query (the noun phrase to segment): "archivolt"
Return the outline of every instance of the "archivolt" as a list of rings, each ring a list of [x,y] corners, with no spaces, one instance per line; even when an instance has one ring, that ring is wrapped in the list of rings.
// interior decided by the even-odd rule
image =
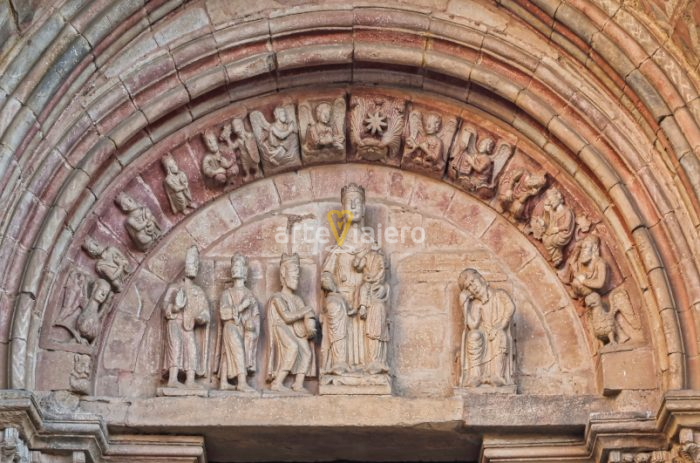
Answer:
[[[544,151],[563,174],[571,177],[605,216],[635,272],[634,280],[645,293],[651,322],[664,334],[655,340],[667,389],[698,387],[695,309],[700,307],[700,278],[696,267],[700,182],[697,86],[668,51],[630,13],[611,2],[501,0],[497,3],[450,2],[444,11],[430,11],[410,3],[384,7],[311,5],[278,10],[264,2],[244,17],[235,15],[243,6],[214,0],[187,3],[173,2],[63,3],[38,20],[2,61],[3,76],[0,80],[0,167],[3,189],[0,197],[4,205],[0,254],[7,265],[2,283],[5,317],[12,317],[9,387],[33,388],[34,361],[47,290],[78,228],[94,217],[92,208],[104,190],[137,170],[142,155],[166,138],[191,136],[188,126],[207,114],[241,99],[296,86],[341,83],[381,84],[426,90],[468,103],[510,125]]]

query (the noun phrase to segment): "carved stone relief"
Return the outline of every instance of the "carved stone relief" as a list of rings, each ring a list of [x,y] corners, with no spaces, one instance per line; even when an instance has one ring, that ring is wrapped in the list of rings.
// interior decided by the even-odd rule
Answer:
[[[339,232],[345,238],[341,245],[335,245],[330,248],[322,267],[321,286],[326,293],[324,309],[324,340],[320,388],[320,394],[352,393],[365,394],[391,394],[388,360],[389,331],[388,318],[390,289],[387,280],[388,265],[382,249],[365,228],[365,190],[356,184],[348,184],[342,189],[341,200],[343,211],[348,211],[353,215],[345,220],[345,229]]]
[[[267,304],[267,318],[269,338],[269,345],[267,373],[267,379],[271,382],[270,390],[277,393],[289,392],[289,388],[284,383],[289,374],[294,376],[291,392],[298,393],[305,393],[309,392],[303,387],[305,378],[315,376],[316,364],[314,351],[311,345],[311,339],[316,336],[317,322],[314,309],[306,304],[304,300],[296,293],[300,278],[300,263],[298,254],[284,255],[280,259],[280,280],[283,288],[271,297]]]
[[[435,175],[443,175],[449,151],[456,128],[457,123],[456,118],[446,116],[434,111],[425,110],[414,107],[408,117],[407,129],[404,135],[404,144],[402,162],[404,166]]]
[[[237,159],[240,163],[240,171],[243,175],[243,180],[248,181],[262,177],[262,171],[260,167],[260,154],[256,140],[252,131],[246,128],[245,118],[237,117],[223,127],[222,133],[220,137],[227,145],[229,152],[233,153],[234,166]],[[237,169],[231,166],[229,176],[238,174]]]
[[[69,381],[71,391],[79,395],[89,395],[91,387],[90,376],[92,368],[92,361],[90,356],[85,354],[74,354],[74,363],[73,370],[71,373]]]
[[[3,430],[2,436],[2,440],[0,443],[0,463],[30,463],[31,459],[30,451],[20,436],[17,428],[8,427]]]
[[[669,450],[639,451],[622,451],[616,450],[612,451],[608,457],[608,463],[700,463],[700,434],[689,428],[684,428],[680,430],[677,443],[674,443]]]
[[[483,198],[489,198],[493,197],[500,174],[507,162],[514,153],[514,147],[503,141],[498,142],[488,134],[480,135],[475,127],[467,124],[462,127],[454,147],[448,170],[448,177],[454,181],[462,188]],[[517,197],[510,201],[517,201]]]
[[[221,322],[217,339],[216,366],[219,374],[220,390],[233,389],[229,381],[236,380],[235,390],[242,392],[251,392],[255,390],[247,384],[247,376],[256,374],[257,368],[257,352],[258,338],[260,334],[260,316],[258,302],[250,289],[245,286],[248,270],[246,258],[240,254],[235,254],[231,260],[231,274],[234,284],[229,288],[225,289],[220,299],[219,308],[219,317]]]
[[[128,260],[120,250],[115,247],[102,245],[96,240],[90,237],[87,237],[82,247],[89,256],[96,260],[95,266],[95,270],[99,276],[109,282],[114,292],[121,292],[125,279],[131,271]]]
[[[597,293],[601,292],[606,284],[608,277],[608,265],[601,255],[601,245],[600,238],[595,234],[589,234],[583,238],[573,254],[569,259],[568,266],[565,270],[565,280],[569,283],[573,297],[582,299],[595,292]]]
[[[74,269],[69,272],[64,288],[60,311],[54,321],[54,326],[62,328],[68,331],[76,342],[81,343],[84,341],[77,328],[77,321],[82,312],[88,304],[88,276],[80,270]]]
[[[504,174],[499,183],[495,206],[497,211],[507,217],[519,222],[527,222],[529,219],[529,203],[532,198],[539,194],[546,184],[546,176],[528,171],[524,169],[512,169]]]
[[[158,390],[158,395],[206,395],[206,391],[195,380],[199,377],[209,378],[209,347],[211,314],[209,302],[203,289],[193,282],[199,272],[199,253],[196,246],[192,246],[187,251],[184,276],[181,280],[168,288],[164,300],[165,331],[164,344],[163,367],[167,375],[167,386]],[[184,384],[178,378],[181,372],[186,376]]]
[[[460,293],[459,301],[463,311],[464,323],[461,346],[461,373],[460,386],[468,388],[491,386],[490,391],[497,392],[516,392],[513,380],[514,364],[514,342],[512,334],[512,325],[515,308],[512,298],[506,291],[492,287],[477,270],[469,268],[460,273],[459,282]]]
[[[553,187],[546,191],[543,208],[540,214],[533,217],[530,222],[530,228],[534,237],[542,242],[551,262],[555,267],[559,267],[564,261],[563,249],[570,243],[575,231],[576,222],[576,218],[573,210],[566,205],[562,194],[557,188]]]
[[[136,248],[142,251],[146,251],[153,246],[161,234],[161,229],[152,212],[145,206],[141,204],[128,194],[122,191],[117,197],[115,201],[122,211],[127,215],[127,219],[124,224],[126,229]]]
[[[299,116],[302,153],[305,165],[321,162],[344,161],[346,152],[345,124],[346,110],[345,96],[339,96],[333,99],[311,100],[304,100],[299,103]]]
[[[101,331],[103,321],[111,306],[111,298],[112,294],[109,283],[105,280],[101,279],[97,279],[91,284],[90,296],[85,307],[82,310],[76,321],[76,327],[81,336],[78,342],[85,343],[94,344]]]
[[[404,103],[383,97],[353,96],[351,100],[350,129],[352,145],[354,149],[354,157],[361,160],[372,161],[381,161],[391,165],[398,165],[400,152],[402,134],[404,129]]]
[[[275,106],[272,110],[270,121],[260,110],[251,112],[249,117],[262,157],[263,167],[267,175],[291,168],[300,166],[299,128],[296,118],[294,105],[289,104]]]
[[[172,212],[176,214],[180,213],[185,214],[197,208],[197,204],[193,202],[188,179],[186,173],[181,170],[171,155],[168,154],[162,158],[162,164],[166,175],[163,184]]]
[[[239,174],[239,169],[236,161],[235,154],[231,151],[224,152],[218,142],[216,132],[212,129],[207,129],[202,135],[202,140],[207,151],[202,160],[202,172],[204,177],[218,186],[222,186],[231,183],[232,179]],[[225,130],[222,130],[221,138],[227,141],[230,139],[227,135]]]

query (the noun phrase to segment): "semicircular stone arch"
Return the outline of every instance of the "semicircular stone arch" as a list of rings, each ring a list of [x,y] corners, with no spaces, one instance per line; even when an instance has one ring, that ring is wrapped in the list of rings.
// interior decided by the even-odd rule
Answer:
[[[212,461],[228,461],[227,451],[237,446],[243,458],[275,460],[278,454],[261,452],[265,442],[279,442],[300,460],[312,459],[305,443],[275,427],[298,430],[299,423],[320,428],[337,458],[368,456],[345,446],[349,434],[368,443],[374,430],[387,445],[386,459],[441,458],[492,461],[619,461],[667,458],[670,442],[683,443],[686,454],[700,438],[684,426],[697,428],[698,402],[692,390],[700,385],[700,239],[700,80],[694,51],[700,50],[691,2],[553,0],[350,2],[303,2],[292,7],[271,0],[245,4],[223,0],[99,2],[14,0],[0,7],[0,273],[0,386],[12,388],[11,409],[21,399],[32,416],[17,426],[35,448],[48,425],[36,417],[79,411],[94,411],[115,432],[204,434]],[[155,397],[162,383],[163,309],[166,289],[181,278],[188,245],[200,247],[203,285],[215,316],[233,251],[249,255],[251,286],[262,304],[279,288],[279,254],[296,250],[302,256],[302,291],[320,311],[324,303],[318,275],[325,251],[306,241],[280,248],[275,241],[278,226],[294,237],[306,225],[317,231],[348,181],[366,187],[369,225],[425,229],[425,241],[416,247],[385,244],[389,261],[392,397],[320,397],[315,378],[306,381],[314,396],[292,399],[213,397],[214,382],[199,380],[212,407],[198,408],[190,398]],[[513,331],[514,389],[483,394],[458,388],[463,317],[457,276],[466,266],[476,267],[493,287],[512,295],[516,308]],[[153,451],[140,437],[112,440],[94,429],[99,451],[90,436],[79,445],[68,436],[56,448],[63,459],[73,447],[88,447],[93,462],[108,453],[143,455],[144,461],[202,461],[205,444],[189,438]],[[592,296],[575,280],[589,263],[605,274]],[[254,386],[263,391],[268,338],[263,327]],[[85,249],[91,240],[111,257],[91,257]],[[387,409],[387,418],[360,414],[362,407]],[[274,401],[281,422],[264,415]],[[347,416],[356,417],[359,428],[347,431]],[[223,434],[242,431],[234,446]],[[393,443],[411,440],[415,453]],[[522,437],[527,429],[546,439]],[[217,356],[214,332],[209,347]]]

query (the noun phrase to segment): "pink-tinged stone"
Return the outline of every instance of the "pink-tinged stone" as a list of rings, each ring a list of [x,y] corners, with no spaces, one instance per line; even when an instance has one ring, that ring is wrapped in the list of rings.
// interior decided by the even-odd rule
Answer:
[[[230,201],[226,198],[221,198],[211,204],[196,211],[195,215],[188,220],[185,225],[186,229],[199,246],[205,248],[212,244],[218,238],[219,234],[228,233],[234,230],[242,224]]]
[[[288,224],[286,216],[273,215],[264,219],[243,225],[233,233],[227,234],[222,231],[220,240],[206,252],[209,256],[229,259],[236,251],[250,257],[263,256],[278,259],[281,254],[288,251],[288,245],[275,239],[279,233],[286,235]]]
[[[555,349],[555,354],[558,360],[559,366],[564,371],[581,369],[583,365],[588,365],[590,361],[590,354],[583,344],[582,337],[581,326],[576,316],[567,309],[562,309],[557,311],[546,313],[545,318],[546,327],[550,335],[550,341]]]
[[[255,182],[250,185],[235,191],[229,194],[229,198],[240,219],[244,222],[252,217],[261,215],[274,209],[280,205],[280,199],[278,193],[272,180],[265,179]]]
[[[431,214],[439,217],[443,216],[449,205],[455,192],[453,188],[441,182],[430,180],[418,177],[416,182],[410,202],[410,205],[418,209],[425,214]]]
[[[482,236],[483,242],[495,252],[510,269],[516,271],[533,259],[536,254],[536,250],[520,232],[511,224],[502,219],[498,219],[493,222]]]
[[[112,370],[133,371],[139,346],[143,338],[143,334],[145,330],[145,326],[142,320],[137,319],[123,312],[117,311],[108,330],[104,330],[105,333],[118,333],[118,336],[110,336],[103,352],[102,364],[105,369]]]
[[[569,307],[570,305],[570,299],[555,271],[544,258],[534,258],[523,267],[517,271],[516,275],[530,293],[533,299],[542,313],[546,313]]]
[[[312,191],[312,186],[310,173],[303,169],[302,171],[292,172],[282,174],[271,177],[278,192],[280,200],[283,205],[303,200],[307,198],[308,193]]]
[[[417,177],[415,176],[399,170],[392,170],[388,175],[388,191],[387,198],[402,204],[408,205],[413,193],[415,186]]]
[[[455,192],[445,213],[445,218],[449,220],[453,223],[462,231],[476,238],[481,237],[486,230],[494,221],[497,215],[495,211],[485,206],[467,194],[460,192]]]
[[[427,218],[423,222],[423,228],[425,229],[426,243],[426,247],[449,248],[456,248],[463,247],[474,238],[463,233],[453,226],[448,225],[442,220]]]
[[[148,260],[148,267],[150,271],[165,281],[172,281],[179,274],[183,271],[185,258],[188,249],[192,246],[196,244],[196,242],[186,229],[178,228],[163,238],[163,242],[158,249]]]
[[[40,351],[37,361],[36,378],[36,389],[41,391],[62,390],[68,390],[70,374],[73,370],[74,354],[69,352],[55,351]]]
[[[346,175],[344,170],[340,170],[335,166],[318,166],[309,170],[313,197],[317,199],[330,199],[340,202],[340,190],[347,182]]]
[[[652,350],[647,348],[630,349],[622,345],[616,350],[609,350],[601,352],[598,365],[600,381],[600,387],[604,395],[610,395],[615,394],[622,390],[649,389],[655,389],[658,385]]]

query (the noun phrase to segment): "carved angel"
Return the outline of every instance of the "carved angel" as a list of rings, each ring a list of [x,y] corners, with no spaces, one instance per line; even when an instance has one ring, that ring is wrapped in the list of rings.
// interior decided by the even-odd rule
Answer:
[[[274,121],[268,122],[263,114],[259,111],[253,111],[250,115],[250,119],[253,131],[258,142],[264,159],[274,167],[280,167],[289,165],[299,158],[299,143],[297,135],[298,129],[293,108],[290,104],[289,106],[278,106],[274,108],[273,115]]]
[[[76,327],[76,322],[82,311],[88,305],[88,277],[82,272],[78,270],[72,270],[69,275],[65,284],[61,308],[55,321],[54,325],[68,330],[76,342],[81,342],[82,339]]]
[[[302,138],[302,146],[304,154],[313,158],[318,157],[331,157],[343,155],[345,151],[345,129],[344,125],[346,109],[346,105],[344,97],[338,97],[331,103],[324,101],[318,104],[314,110],[307,100],[299,104],[300,130]]]
[[[403,118],[400,110],[389,114],[384,107],[386,102],[380,99],[370,104],[365,99],[359,99],[356,103],[350,120],[352,140],[356,147],[358,156],[367,160],[379,161],[398,156],[401,142],[401,134],[403,127]]]
[[[496,149],[496,142],[490,137],[485,137],[480,140],[474,127],[466,126],[462,129],[461,138],[461,150],[454,158],[450,166],[450,175],[463,187],[469,191],[483,193],[489,193],[495,189],[498,177],[508,160],[512,155],[514,151],[513,147],[507,143],[499,143]]]
[[[427,167],[437,167],[443,165],[446,160],[446,155],[447,151],[443,141],[440,137],[440,134],[445,131],[450,132],[454,130],[456,123],[455,119],[450,119],[443,128],[443,119],[438,113],[429,113],[425,116],[419,111],[412,111],[409,116],[409,134],[406,140],[404,150],[404,157],[409,157],[413,163]]]

